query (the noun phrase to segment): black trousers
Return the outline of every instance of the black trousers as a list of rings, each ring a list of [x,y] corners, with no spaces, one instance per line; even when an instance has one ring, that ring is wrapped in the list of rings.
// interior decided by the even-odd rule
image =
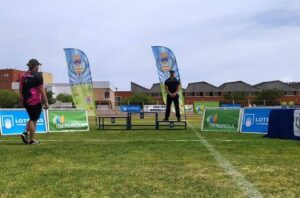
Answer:
[[[167,98],[167,104],[166,108],[165,119],[168,119],[170,115],[171,105],[173,101],[174,103],[176,113],[176,117],[179,118],[180,118],[179,100],[179,95],[174,96],[176,97],[171,97],[168,93]]]

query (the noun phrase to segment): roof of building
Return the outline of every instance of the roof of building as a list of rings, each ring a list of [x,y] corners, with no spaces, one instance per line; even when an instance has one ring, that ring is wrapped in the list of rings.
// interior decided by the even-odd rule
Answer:
[[[300,90],[300,82],[290,82],[292,83],[287,83],[288,85],[296,89]]]
[[[277,89],[285,91],[299,91],[295,88],[294,88],[291,86],[281,81],[277,80],[273,81],[268,81],[256,84],[256,85],[253,86],[260,89]]]
[[[218,87],[215,86],[206,82],[202,81],[203,82],[197,82],[189,83],[185,91],[188,92],[217,92],[219,91]]]
[[[242,81],[235,81],[231,82],[224,83],[218,87],[221,92],[252,92],[259,91],[259,89],[248,84]]]
[[[150,90],[144,87],[133,82],[131,82],[131,91],[134,93],[149,93],[150,91]]]
[[[154,83],[150,89],[150,92],[153,93],[157,93],[161,92],[160,83]]]

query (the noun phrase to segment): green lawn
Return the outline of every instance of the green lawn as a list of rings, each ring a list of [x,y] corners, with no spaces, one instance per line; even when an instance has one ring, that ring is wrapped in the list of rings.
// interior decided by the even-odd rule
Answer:
[[[191,129],[185,130],[164,130],[100,131],[93,129],[89,132],[43,134],[37,136],[41,141],[41,145],[24,145],[17,136],[0,137],[0,197],[245,197],[244,192],[237,185],[232,176],[227,174],[222,167],[199,138],[198,133],[241,173],[264,197],[300,197],[300,142],[296,141],[269,139],[263,138],[262,135],[216,132],[200,132],[199,123],[192,122],[196,128],[196,132]]]

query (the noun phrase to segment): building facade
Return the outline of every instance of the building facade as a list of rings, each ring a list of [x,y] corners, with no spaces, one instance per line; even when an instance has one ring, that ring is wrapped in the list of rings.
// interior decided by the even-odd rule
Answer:
[[[93,92],[96,105],[98,109],[108,110],[115,109],[115,100],[116,87],[112,85],[109,81],[94,81],[93,84]],[[62,94],[67,94],[72,95],[70,83],[53,83],[51,84],[45,84],[45,88],[49,91],[51,91],[54,93],[54,97],[57,97],[57,95]]]
[[[19,80],[20,76],[24,71],[13,69],[0,69],[0,89],[15,90],[17,90],[19,86]],[[47,82],[48,84],[53,83],[53,75],[50,73],[46,72],[42,72],[45,85]]]
[[[241,102],[233,99],[229,101],[227,98],[236,94],[239,94],[245,97],[244,103],[254,103],[256,97],[261,91],[271,89],[276,89],[282,91],[282,95],[277,102],[280,103],[284,102],[288,104],[293,103],[300,106],[300,83],[289,84],[276,80],[278,81],[269,81],[260,83],[255,85],[251,85],[242,81],[227,82],[222,84],[218,87],[213,85],[206,82],[197,82],[189,83],[185,90],[183,89],[185,97],[185,104],[192,104],[196,101],[208,101],[231,102]],[[159,83],[154,83],[150,89],[137,84],[131,81],[131,91],[116,92],[116,95],[118,95],[118,101],[116,102],[121,102],[123,98],[129,98],[132,94],[137,93],[143,93],[152,96],[156,104],[163,104]]]

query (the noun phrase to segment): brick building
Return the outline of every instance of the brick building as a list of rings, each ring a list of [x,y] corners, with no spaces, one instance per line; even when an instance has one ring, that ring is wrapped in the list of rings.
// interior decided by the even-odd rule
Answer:
[[[295,104],[300,105],[300,83],[294,83],[291,85],[278,80],[274,81],[263,82],[255,85],[251,85],[242,81],[227,82],[222,84],[218,87],[213,85],[206,82],[197,82],[189,83],[185,90],[183,89],[185,97],[185,104],[192,104],[196,101],[224,101],[224,95],[232,95],[235,93],[240,93],[244,95],[246,99],[250,102],[254,100],[257,94],[261,91],[267,89],[277,89],[282,91],[282,96],[278,102],[284,102],[289,103],[291,102]],[[116,94],[119,104],[124,98],[128,98],[134,93],[143,93],[152,96],[156,102],[156,104],[163,104],[159,83],[154,83],[150,89],[137,84],[131,81],[131,91],[117,91]]]
[[[0,69],[0,89],[16,90],[19,86],[19,78],[20,76],[24,71],[13,69]],[[53,77],[51,73],[43,72],[43,77],[45,85],[46,84],[53,83]]]

